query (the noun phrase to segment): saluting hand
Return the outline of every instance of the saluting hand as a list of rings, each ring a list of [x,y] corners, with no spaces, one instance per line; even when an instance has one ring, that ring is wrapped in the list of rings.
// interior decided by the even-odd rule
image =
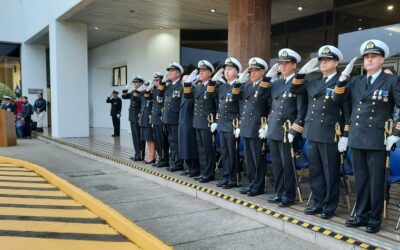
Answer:
[[[213,82],[216,82],[223,76],[224,68],[220,68],[214,75],[212,79]]]
[[[270,69],[265,76],[267,78],[272,79],[276,77],[278,73],[279,67],[279,63],[275,63]]]
[[[316,57],[314,58],[313,58],[309,61],[300,69],[298,73],[301,74],[308,74],[319,70],[318,64],[319,64],[318,58]]]
[[[353,69],[354,64],[355,62],[358,58],[359,57],[354,57],[348,64],[342,72],[340,77],[339,80],[341,82],[346,80],[350,75]]]

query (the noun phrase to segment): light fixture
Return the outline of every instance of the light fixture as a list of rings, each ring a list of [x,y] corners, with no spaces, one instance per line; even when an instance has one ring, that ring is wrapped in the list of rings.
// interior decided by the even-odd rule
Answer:
[[[215,13],[216,11],[216,9],[212,9],[214,8],[210,9],[211,14],[212,13]]]
[[[358,29],[359,31],[362,30],[362,27],[359,27]]]
[[[364,20],[361,18],[359,18],[358,21],[361,22]]]
[[[387,8],[388,11],[392,11],[394,8],[394,6],[392,5],[388,5]]]
[[[303,7],[302,6],[298,6],[297,9],[298,11],[302,11],[303,9]]]
[[[97,30],[100,28],[96,26],[95,25],[94,29]]]

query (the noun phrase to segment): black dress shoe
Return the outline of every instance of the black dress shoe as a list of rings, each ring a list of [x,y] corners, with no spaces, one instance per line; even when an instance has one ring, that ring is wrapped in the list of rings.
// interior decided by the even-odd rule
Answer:
[[[200,175],[195,177],[194,178],[195,181],[199,181],[200,180],[204,178],[202,177],[204,176]]]
[[[236,182],[228,182],[221,187],[224,189],[228,189],[233,188],[238,186]]]
[[[222,187],[229,182],[227,181],[229,180],[223,180],[219,182],[215,185],[218,187]]]
[[[214,180],[214,177],[212,176],[208,177],[204,177],[199,180],[200,183],[206,183]]]
[[[119,137],[121,135],[117,134],[113,134],[112,137]]]
[[[170,166],[167,164],[169,163],[160,163],[155,167],[160,168],[162,168]]]
[[[189,177],[194,177],[199,176],[200,172],[197,170],[195,171],[191,171],[189,175]]]
[[[264,194],[264,191],[251,190],[247,193],[248,197],[249,195],[250,197],[259,195]]]
[[[174,167],[170,167],[168,170],[171,172],[175,172],[178,171],[183,170],[183,167],[172,166]]]
[[[158,161],[155,162],[151,165],[154,167],[158,167],[158,166],[160,162]]]
[[[283,201],[279,202],[279,207],[289,207],[295,203],[294,201]]]
[[[350,219],[345,222],[345,226],[350,227],[356,228],[355,227],[367,226],[368,223],[367,222],[362,220],[358,218],[353,218],[355,219]]]
[[[332,212],[322,212],[320,217],[323,219],[328,219],[332,218],[334,213]]]
[[[273,197],[271,197],[267,199],[267,202],[272,203],[278,203],[282,201],[282,199],[276,195]]]
[[[190,174],[190,171],[188,170],[186,170],[181,173],[180,174],[181,176],[185,176]]]
[[[309,215],[313,215],[318,214],[322,212],[322,208],[321,208],[317,206],[313,206],[308,208],[307,207],[304,211],[304,214]]]
[[[250,192],[251,191],[251,187],[245,187],[241,189],[240,188],[239,193],[244,194],[246,194]]]
[[[369,233],[376,233],[380,231],[380,224],[368,224],[366,228],[366,232]]]

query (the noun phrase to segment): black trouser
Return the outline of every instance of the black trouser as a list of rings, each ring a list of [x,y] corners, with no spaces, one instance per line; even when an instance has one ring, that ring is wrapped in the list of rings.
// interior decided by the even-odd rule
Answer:
[[[236,160],[236,155],[235,138],[233,133],[231,132],[220,132],[220,146],[221,158],[223,166],[223,175],[227,177],[227,179],[230,183],[232,182],[236,183],[237,178],[236,176],[238,172],[238,163]]]
[[[166,131],[163,130],[164,126],[165,125],[153,125],[153,136],[154,134],[155,147],[160,160],[159,164],[162,165],[168,165],[169,161],[168,143],[168,139]]]
[[[379,225],[382,221],[381,217],[383,210],[385,174],[385,163],[386,151],[382,150],[368,150],[351,148],[352,152],[353,165],[356,184],[357,195],[356,208],[356,216],[362,220],[374,225]]]
[[[283,143],[282,141],[270,140],[270,149],[272,161],[272,165],[275,182],[275,189],[276,195],[280,198],[285,202],[291,202],[295,200],[296,195],[295,190],[296,190],[295,183],[295,179],[290,150],[290,143]]]
[[[247,174],[249,182],[251,189],[257,192],[263,192],[265,187],[265,178],[266,172],[265,157],[262,153],[262,140],[258,138],[244,138],[244,158],[247,170]]]
[[[114,131],[114,135],[120,135],[120,118],[117,117],[117,115],[113,115],[111,116],[112,118],[113,125]]]
[[[167,128],[168,134],[168,140],[170,155],[170,167],[175,167],[179,168],[184,166],[183,165],[182,161],[179,157],[178,150],[178,124],[164,124]]]
[[[141,158],[143,159],[144,146],[144,142],[141,142],[140,137],[140,130],[139,123],[137,122],[132,122],[131,120],[130,124],[133,143],[135,154],[135,158]]]
[[[192,172],[198,171],[200,167],[199,166],[199,159],[188,159],[190,160],[185,160],[186,163],[189,171]]]
[[[322,209],[326,213],[333,213],[336,209],[338,205],[340,193],[340,166],[339,153],[337,149],[337,143],[323,143],[308,141],[308,155],[310,178],[310,183],[314,205]]]
[[[31,137],[31,126],[32,121],[30,117],[26,118],[24,120],[25,123],[23,129],[23,137]]]
[[[202,175],[206,177],[214,177],[215,173],[215,168],[216,164],[215,155],[214,142],[213,144],[212,136],[213,136],[210,130],[211,129],[196,129],[196,138],[198,151],[198,155],[200,160],[200,175]]]

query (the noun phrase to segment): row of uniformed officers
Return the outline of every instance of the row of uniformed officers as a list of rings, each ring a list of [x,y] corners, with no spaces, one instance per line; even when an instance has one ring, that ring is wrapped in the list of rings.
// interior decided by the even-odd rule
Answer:
[[[317,58],[313,58],[298,71],[297,66],[301,59],[298,53],[288,48],[279,51],[279,61],[268,70],[268,65],[263,59],[255,57],[250,59],[247,67],[243,72],[240,62],[232,57],[227,58],[222,69],[216,72],[212,64],[206,60],[199,61],[197,69],[181,80],[184,70],[180,64],[173,62],[168,65],[166,74],[155,73],[153,81],[148,85],[144,85],[145,80],[140,75],[134,75],[132,88],[123,90],[122,98],[130,99],[129,115],[135,152],[134,160],[143,160],[144,147],[140,139],[139,121],[148,131],[154,139],[158,160],[153,166],[168,167],[169,171],[184,170],[183,162],[187,163],[187,169],[182,174],[192,176],[201,183],[214,180],[216,165],[216,135],[219,136],[221,160],[223,167],[223,179],[216,185],[226,189],[238,186],[239,170],[239,137],[243,139],[244,159],[249,185],[240,189],[241,193],[253,196],[264,193],[266,168],[266,146],[270,149],[275,186],[275,195],[267,200],[284,208],[295,203],[297,182],[294,167],[293,142],[302,136],[308,141],[308,157],[313,205],[305,209],[305,214],[320,214],[321,218],[328,219],[333,216],[339,201],[340,155],[350,147],[357,188],[356,216],[346,222],[346,226],[353,227],[366,226],[366,231],[372,233],[378,232],[382,221],[383,204],[386,183],[385,160],[388,152],[399,139],[400,123],[391,127],[394,105],[400,105],[400,86],[397,77],[383,72],[382,66],[389,53],[389,48],[383,41],[369,40],[361,44],[360,51],[367,74],[349,78],[357,57],[350,61],[343,72],[337,72],[337,66],[344,59],[341,50],[327,44],[319,49]],[[317,70],[321,72],[319,77],[305,77]]]

